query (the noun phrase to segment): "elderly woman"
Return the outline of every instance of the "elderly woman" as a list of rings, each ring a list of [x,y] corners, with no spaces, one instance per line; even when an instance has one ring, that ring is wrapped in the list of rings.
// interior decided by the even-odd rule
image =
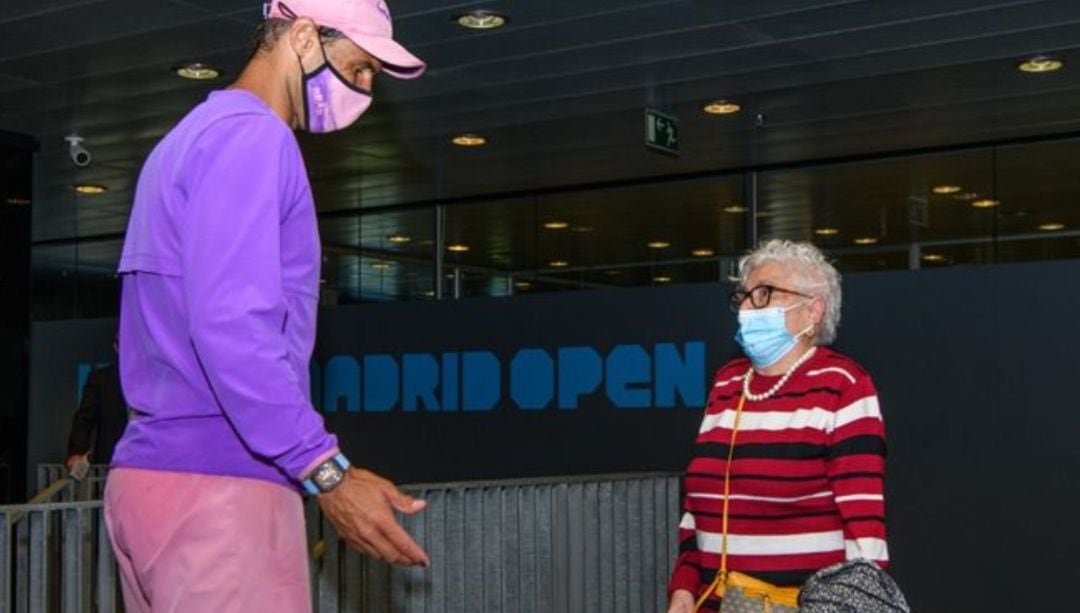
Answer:
[[[731,307],[738,313],[739,328],[736,339],[746,356],[727,363],[718,370],[685,478],[684,514],[679,528],[680,550],[669,585],[670,613],[719,610],[721,600],[713,584],[723,557],[726,569],[778,586],[798,587],[818,569],[849,559],[864,558],[884,566],[888,559],[885,537],[883,486],[885,462],[884,428],[874,385],[865,371],[853,360],[827,347],[835,338],[840,316],[841,294],[839,273],[812,244],[770,240],[742,258]]]

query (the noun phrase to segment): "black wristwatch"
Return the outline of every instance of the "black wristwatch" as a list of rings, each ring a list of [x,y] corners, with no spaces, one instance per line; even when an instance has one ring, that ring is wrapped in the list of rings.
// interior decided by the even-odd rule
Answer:
[[[312,472],[309,477],[302,481],[302,485],[309,494],[314,495],[330,492],[344,480],[346,472],[350,464],[343,454],[339,453],[331,458],[319,464]]]

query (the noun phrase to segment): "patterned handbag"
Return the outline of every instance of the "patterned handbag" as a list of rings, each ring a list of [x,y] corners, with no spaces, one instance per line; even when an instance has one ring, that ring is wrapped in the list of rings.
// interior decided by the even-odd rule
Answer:
[[[888,574],[870,561],[855,559],[825,568],[812,575],[803,586],[799,596],[800,611],[804,613],[910,613],[910,608],[898,585]]]
[[[721,600],[720,613],[797,613],[798,607],[799,588],[791,587],[779,587],[739,572],[727,570],[727,545],[731,464],[733,460],[736,436],[742,411],[746,398],[743,394],[739,400],[732,432],[724,478],[724,497],[722,517],[722,533],[721,564],[714,580],[699,598],[693,611],[699,611],[704,603],[711,598]]]

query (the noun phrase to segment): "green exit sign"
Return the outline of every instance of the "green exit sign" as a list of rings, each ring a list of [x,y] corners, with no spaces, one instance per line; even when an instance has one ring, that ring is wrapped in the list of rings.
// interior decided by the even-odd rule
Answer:
[[[645,143],[647,147],[670,154],[678,155],[679,151],[679,122],[677,117],[652,109],[645,109]]]

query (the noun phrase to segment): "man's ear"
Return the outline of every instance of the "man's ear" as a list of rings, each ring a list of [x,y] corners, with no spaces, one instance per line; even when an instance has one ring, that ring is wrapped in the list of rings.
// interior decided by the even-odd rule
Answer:
[[[319,46],[319,38],[318,29],[313,20],[303,17],[296,20],[290,27],[286,35],[288,43],[294,54],[298,56],[303,60],[308,59]]]

